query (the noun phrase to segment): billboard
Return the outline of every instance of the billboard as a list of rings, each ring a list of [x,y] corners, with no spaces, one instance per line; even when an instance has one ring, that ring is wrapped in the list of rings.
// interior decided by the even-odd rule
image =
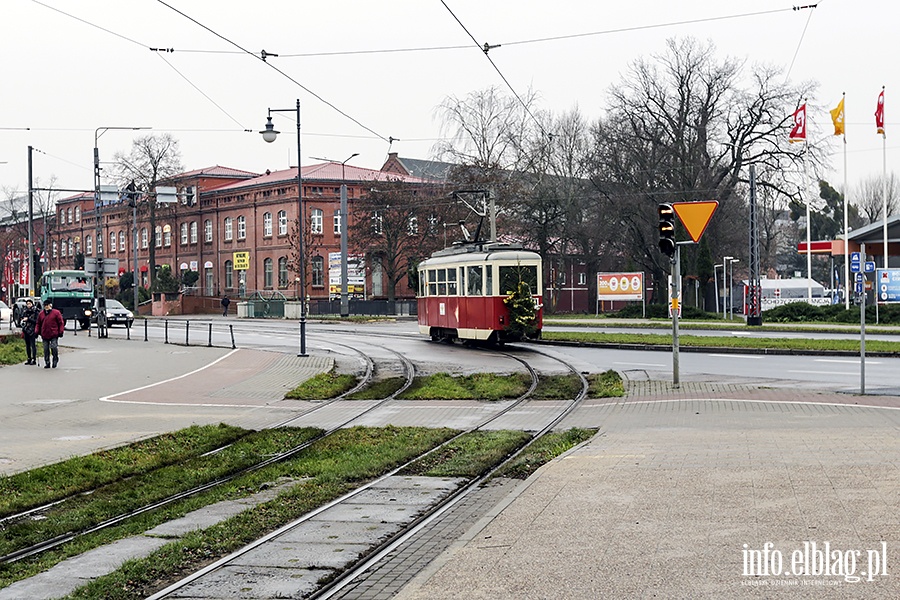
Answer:
[[[882,303],[887,303],[900,302],[900,269],[877,269],[875,278],[876,286],[877,302]]]
[[[630,273],[597,273],[597,286],[598,300],[643,300],[644,295],[643,272],[632,272]]]

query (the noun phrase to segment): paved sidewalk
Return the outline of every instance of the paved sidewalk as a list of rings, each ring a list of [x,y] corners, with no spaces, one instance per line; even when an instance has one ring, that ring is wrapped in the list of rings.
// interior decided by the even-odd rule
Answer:
[[[68,332],[61,341],[59,366],[55,370],[21,364],[0,368],[0,389],[5,390],[0,405],[0,474],[9,474],[192,425],[224,422],[254,430],[288,418],[306,404],[283,400],[285,392],[315,374],[332,368],[331,358],[305,357],[255,350],[215,348],[89,337],[83,332],[76,336]]]

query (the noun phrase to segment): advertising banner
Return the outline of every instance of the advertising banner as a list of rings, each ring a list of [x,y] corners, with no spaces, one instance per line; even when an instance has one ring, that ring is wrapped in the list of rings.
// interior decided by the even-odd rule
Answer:
[[[643,272],[633,272],[631,273],[597,273],[597,284],[598,300],[643,300],[644,295]]]

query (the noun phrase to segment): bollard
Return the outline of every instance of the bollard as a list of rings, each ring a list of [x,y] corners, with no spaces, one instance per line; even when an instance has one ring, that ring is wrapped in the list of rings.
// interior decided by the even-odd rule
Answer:
[[[168,322],[166,319],[164,322],[165,325],[164,330],[164,343],[166,344],[170,343],[168,341]]]
[[[126,318],[126,339],[130,341],[130,334],[131,322],[129,322]]]
[[[208,347],[212,347],[212,330],[213,326],[211,321],[209,324],[209,326]]]
[[[144,341],[147,342],[148,340],[148,322],[145,318],[144,323]]]
[[[189,347],[189,325],[190,321],[188,320],[184,323],[186,323],[185,336],[185,345]]]
[[[233,325],[230,324],[229,327],[231,338],[232,345],[232,349],[236,349],[236,347],[234,339],[233,329]]]

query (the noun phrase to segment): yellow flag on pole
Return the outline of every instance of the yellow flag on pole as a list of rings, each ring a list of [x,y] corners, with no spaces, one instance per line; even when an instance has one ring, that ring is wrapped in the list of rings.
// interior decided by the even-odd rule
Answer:
[[[843,135],[845,132],[844,98],[842,98],[836,108],[830,111],[834,126],[834,135]]]

